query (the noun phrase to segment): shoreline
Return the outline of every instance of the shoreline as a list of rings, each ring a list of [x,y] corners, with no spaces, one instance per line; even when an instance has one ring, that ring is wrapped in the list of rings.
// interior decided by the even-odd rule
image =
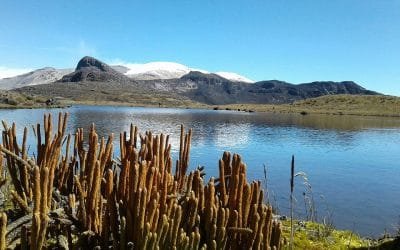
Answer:
[[[79,101],[68,99],[63,99],[52,105],[47,105],[44,103],[23,103],[14,105],[8,104],[0,104],[0,109],[16,109],[65,108],[77,105],[103,106],[140,107],[165,108],[196,109],[221,110],[236,112],[247,112],[292,114],[307,115],[317,114],[318,115],[331,115],[340,116],[344,115],[355,116],[384,117],[400,118],[400,97],[388,96],[367,96],[333,95],[331,96],[325,96],[297,101],[291,104],[252,104],[248,103],[216,105],[210,105],[188,100],[182,100],[178,102],[173,100],[166,102],[153,100],[152,102],[106,101],[97,101],[95,100]]]
[[[339,247],[344,247],[348,249],[396,249],[391,247],[400,246],[400,239],[399,235],[390,235],[384,234],[378,237],[374,237],[362,236],[353,230],[349,229],[339,229],[323,223],[301,220],[294,218],[294,227],[295,231],[294,238],[294,246],[301,249],[332,249],[343,249]],[[285,238],[290,238],[290,219],[286,218],[285,220],[279,220],[282,224],[282,233]]]
[[[327,111],[315,109],[316,110],[292,109],[284,107],[289,104],[271,105],[268,104],[268,106],[275,107],[273,108],[266,107],[268,108],[266,109],[262,107],[258,108],[254,108],[254,104],[236,104],[232,105],[231,103],[227,105],[222,105],[214,106],[214,108],[219,108],[216,110],[223,110],[241,112],[245,112],[272,113],[287,114],[310,115],[322,115],[345,116],[359,116],[364,117],[362,116],[377,117],[389,117],[400,118],[400,114],[387,114],[365,113],[357,113],[342,111]],[[238,110],[231,107],[236,107],[236,105],[239,105],[246,108]],[[278,109],[273,109],[276,107]]]
[[[326,111],[317,109],[313,110],[296,109],[286,108],[285,106],[290,104],[280,104],[276,105],[266,104],[256,104],[258,107],[253,104],[237,104],[215,105],[164,105],[160,106],[153,104],[138,104],[126,102],[82,102],[78,101],[72,103],[68,102],[67,104],[55,105],[48,106],[42,105],[37,105],[33,106],[27,105],[0,105],[0,110],[29,109],[55,109],[59,108],[62,109],[80,105],[91,106],[103,106],[126,107],[162,108],[191,109],[199,109],[221,111],[225,111],[249,113],[290,114],[294,114],[306,116],[307,115],[319,115],[342,116],[376,117],[395,118],[400,118],[400,114],[385,114],[367,113],[363,113],[340,111]],[[235,108],[239,106],[242,108],[237,109]]]

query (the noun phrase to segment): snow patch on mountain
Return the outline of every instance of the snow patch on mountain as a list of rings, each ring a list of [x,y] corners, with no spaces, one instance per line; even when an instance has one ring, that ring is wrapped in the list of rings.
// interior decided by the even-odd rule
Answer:
[[[241,82],[254,83],[254,81],[250,79],[240,75],[236,73],[230,72],[216,72],[215,74],[219,75],[219,76],[223,77],[232,81]]]
[[[120,61],[118,62],[114,62],[112,68],[120,73],[125,75],[130,78],[137,80],[146,80],[171,79],[180,78],[192,71],[198,71],[205,74],[209,74],[212,73],[201,69],[191,68],[183,64],[172,62],[166,62],[130,63]],[[13,69],[0,66],[0,89],[6,90],[24,87],[27,86],[51,83],[59,80],[64,76],[74,71],[74,69],[56,69],[51,67],[47,67],[31,71],[28,69]],[[253,81],[236,73],[228,72],[216,72],[215,74],[232,81],[253,83]]]
[[[187,74],[191,71],[197,71],[208,74],[210,72],[201,69],[191,68],[185,65],[173,62],[152,62],[143,64],[137,63],[118,63],[122,66],[128,68],[128,71],[124,74],[131,78],[139,80],[169,79],[179,78]],[[253,81],[247,78],[236,73],[228,72],[218,72],[214,73],[229,80],[239,82],[247,82],[252,83]]]
[[[170,62],[152,62],[148,63],[141,64],[137,63],[125,63],[119,64],[129,69],[125,73],[128,77],[139,80],[167,79],[179,78],[193,70],[195,70],[183,65],[178,63]],[[206,72],[205,70],[201,72]]]

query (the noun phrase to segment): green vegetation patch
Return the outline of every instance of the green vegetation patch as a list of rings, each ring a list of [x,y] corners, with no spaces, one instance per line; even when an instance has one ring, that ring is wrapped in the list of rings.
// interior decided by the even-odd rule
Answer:
[[[380,95],[330,95],[294,102],[291,108],[299,112],[303,111],[311,113],[343,114],[358,115],[390,116],[400,116],[400,97]]]
[[[400,249],[400,238],[386,237],[379,239],[375,239],[375,240],[363,238],[354,232],[347,230],[336,230],[331,226],[320,223],[307,221],[307,222],[295,220],[294,223],[295,232],[294,239],[294,249],[305,249],[309,250],[330,249],[334,250],[351,249],[378,249],[383,250],[396,249]],[[290,220],[285,220],[281,221],[282,225],[282,234],[286,241],[289,241],[290,237]],[[283,249],[289,249],[289,244],[286,244]]]
[[[348,115],[373,116],[383,116],[400,117],[400,97],[381,95],[327,95],[319,97],[296,101],[291,104],[239,104],[221,105],[213,109],[217,109],[238,110],[242,111],[253,110],[259,112],[286,113],[292,113],[305,115],[310,114]]]

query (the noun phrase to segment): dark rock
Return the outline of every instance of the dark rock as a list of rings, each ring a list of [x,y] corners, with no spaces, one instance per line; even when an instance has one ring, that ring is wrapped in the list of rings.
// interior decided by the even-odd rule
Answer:
[[[254,83],[234,82],[213,74],[206,74],[199,72],[192,72],[178,79],[166,80],[167,83],[173,86],[177,86],[179,92],[179,86],[189,85],[194,87],[180,91],[180,94],[188,97],[193,100],[204,103],[214,105],[218,105],[239,103],[272,104],[293,103],[294,101],[326,95],[345,94],[356,94],[373,95],[378,93],[367,90],[353,82],[346,81],[344,82],[316,82],[300,84],[296,85],[281,81],[274,80],[262,81]]]
[[[45,101],[47,102],[45,102],[47,106],[50,106],[55,104],[55,100],[52,98],[49,99]]]
[[[87,68],[93,68],[105,72],[109,72],[114,71],[111,67],[104,63],[92,57],[86,56],[85,55],[78,63],[76,69],[76,71]]]
[[[230,82],[229,80],[222,77],[218,75],[214,74],[208,74],[197,71],[190,71],[189,73],[185,75],[180,78],[182,80],[188,80],[210,84],[216,84],[226,82]]]
[[[76,82],[89,81],[110,82],[112,81],[117,82],[130,82],[131,80],[123,74],[115,70],[106,64],[92,57],[84,56],[78,63],[75,71],[69,74],[62,77],[61,82]]]

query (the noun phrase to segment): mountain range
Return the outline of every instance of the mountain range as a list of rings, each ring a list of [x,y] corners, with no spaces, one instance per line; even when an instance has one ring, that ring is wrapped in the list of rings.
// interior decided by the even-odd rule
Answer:
[[[119,73],[123,74],[129,78],[135,80],[147,80],[170,79],[179,78],[191,71],[199,71],[205,73],[210,73],[204,70],[194,69],[178,63],[168,62],[151,62],[142,64],[123,63],[120,65],[110,65],[110,67]],[[12,77],[0,78],[0,90],[7,90],[19,88],[27,86],[51,83],[60,80],[63,76],[74,72],[74,68],[58,69],[51,67],[46,67]],[[214,73],[235,82],[247,82],[252,83],[253,81],[241,75],[231,72],[216,72]]]
[[[298,100],[326,95],[345,94],[353,94],[374,95],[378,93],[366,89],[351,81],[338,82],[322,81],[299,84],[293,84],[276,80],[269,80],[256,82],[234,73],[222,72],[212,73],[202,70],[195,70],[180,64],[172,63],[153,63],[138,65],[124,65],[110,66],[99,60],[88,56],[81,59],[74,70],[70,69],[59,70],[52,68],[45,68],[22,75],[0,80],[0,89],[11,89],[21,93],[51,97],[62,97],[77,101],[88,100],[95,102],[105,102],[109,101],[120,102],[139,103],[149,101],[162,103],[171,100],[195,101],[201,103],[215,105],[237,103],[289,103]]]

